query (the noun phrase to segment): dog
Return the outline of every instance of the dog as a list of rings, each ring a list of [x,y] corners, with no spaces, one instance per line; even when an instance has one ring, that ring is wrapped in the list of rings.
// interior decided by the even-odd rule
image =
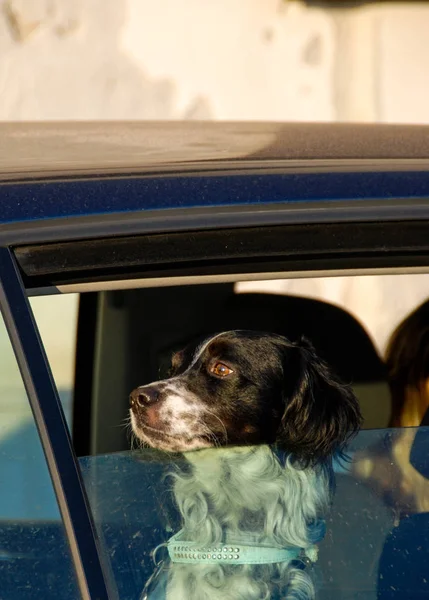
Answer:
[[[167,544],[171,561],[165,595],[178,600],[250,600],[264,598],[310,599],[314,597],[314,585],[309,571],[317,556],[316,544],[324,536],[324,522],[321,517],[328,508],[332,492],[332,459],[335,454],[342,455],[346,445],[360,428],[361,416],[358,403],[350,388],[339,381],[306,340],[294,343],[276,334],[234,330],[217,334],[174,354],[170,378],[137,388],[130,394],[130,414],[133,433],[142,443],[166,451],[183,453],[190,467],[190,472],[173,472],[173,493],[182,521],[182,528]]]

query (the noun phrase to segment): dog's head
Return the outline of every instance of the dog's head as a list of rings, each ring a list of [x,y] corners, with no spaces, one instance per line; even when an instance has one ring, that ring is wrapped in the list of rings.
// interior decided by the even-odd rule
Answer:
[[[357,401],[351,390],[336,379],[325,363],[318,358],[310,344],[304,340],[296,344],[279,335],[249,331],[229,331],[212,336],[196,347],[189,347],[173,355],[171,378],[136,388],[130,395],[131,421],[134,433],[139,439],[153,447],[171,451],[185,451],[222,445],[250,445],[275,443],[307,464],[326,458],[342,448],[360,426],[361,417]]]

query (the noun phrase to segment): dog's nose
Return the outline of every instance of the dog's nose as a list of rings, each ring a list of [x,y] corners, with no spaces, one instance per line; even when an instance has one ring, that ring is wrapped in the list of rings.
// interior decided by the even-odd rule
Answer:
[[[158,401],[159,393],[157,389],[147,386],[149,387],[143,387],[137,388],[131,392],[130,397],[130,407],[132,408],[136,406],[148,406],[153,404]]]

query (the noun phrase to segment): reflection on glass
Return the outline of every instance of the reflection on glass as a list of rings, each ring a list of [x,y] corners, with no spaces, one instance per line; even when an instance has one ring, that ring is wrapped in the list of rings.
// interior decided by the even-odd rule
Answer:
[[[361,431],[349,447],[350,463],[336,462],[332,472],[327,468],[297,470],[281,452],[267,446],[211,449],[178,454],[170,454],[150,449],[81,459],[82,470],[98,527],[115,573],[121,598],[179,599],[204,598],[305,598],[328,599],[429,598],[429,514],[428,510],[429,428]]]
[[[1,487],[0,502],[0,598],[7,600],[74,600],[79,597],[63,527],[49,474],[26,394],[5,327],[0,319],[0,343],[2,360],[0,366],[0,483]]]

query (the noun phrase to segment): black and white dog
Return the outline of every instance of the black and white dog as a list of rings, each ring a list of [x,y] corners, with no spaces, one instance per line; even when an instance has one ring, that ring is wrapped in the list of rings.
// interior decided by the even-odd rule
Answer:
[[[305,565],[317,559],[315,543],[323,537],[323,515],[330,503],[332,488],[330,481],[333,455],[341,452],[360,426],[361,417],[357,400],[349,388],[338,381],[307,341],[292,343],[282,336],[251,331],[229,331],[210,337],[196,347],[189,347],[173,356],[171,378],[134,389],[130,397],[132,430],[139,440],[153,447],[173,452],[183,452],[191,466],[190,472],[174,474],[174,496],[183,521],[182,530],[167,544],[171,560],[165,597],[177,600],[207,600],[306,599],[314,597],[314,585]]]

